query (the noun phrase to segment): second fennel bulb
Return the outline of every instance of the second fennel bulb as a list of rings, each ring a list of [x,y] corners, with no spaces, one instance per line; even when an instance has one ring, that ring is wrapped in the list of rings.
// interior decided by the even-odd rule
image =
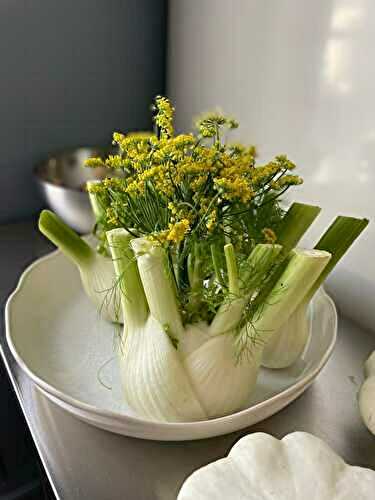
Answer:
[[[309,339],[310,333],[310,321],[308,313],[309,303],[305,301],[301,303],[290,317],[287,322],[283,324],[279,331],[269,339],[264,349],[262,359],[262,365],[268,368],[276,369],[277,368],[285,368],[291,366],[301,355],[305,349]]]
[[[83,288],[85,292],[102,317],[109,321],[116,322],[122,322],[122,314],[119,296],[117,292],[116,281],[112,259],[98,253],[85,241],[62,221],[56,214],[47,210],[43,210],[40,215],[39,220],[39,229],[49,240],[53,242],[66,257],[72,261],[79,271]]]
[[[309,304],[314,294],[349,248],[367,226],[368,222],[366,219],[359,219],[343,216],[339,216],[334,221],[315,246],[315,249],[327,251],[331,253],[332,257],[329,262],[320,275],[310,288],[306,286],[304,297],[300,304],[295,311],[283,325],[277,333],[270,337],[263,352],[262,365],[266,367],[275,369],[288,367],[295,363],[305,349],[309,340],[310,330],[310,321],[308,313]]]

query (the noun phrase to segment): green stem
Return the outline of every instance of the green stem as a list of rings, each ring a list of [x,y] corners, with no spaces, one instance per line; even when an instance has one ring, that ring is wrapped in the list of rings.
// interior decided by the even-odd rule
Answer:
[[[201,256],[202,251],[198,242],[195,242],[191,251],[188,257],[188,275],[190,287],[189,304],[190,309],[198,310],[200,306],[201,302],[201,296],[200,292],[203,286],[203,262]]]
[[[193,250],[189,253],[187,262],[188,272],[188,276],[190,287],[191,289],[193,285],[195,277],[194,276],[194,262],[195,258],[194,253],[194,247]]]
[[[82,267],[89,264],[91,259],[95,257],[95,252],[83,239],[68,226],[54,213],[48,210],[43,210],[40,215],[38,225],[41,232],[52,242],[69,258],[79,267]]]
[[[221,251],[218,246],[217,243],[213,243],[210,247],[211,252],[211,256],[215,274],[216,280],[224,289],[226,286],[223,276],[222,267],[222,255]]]
[[[145,323],[148,315],[148,308],[145,295],[140,278],[138,269],[135,257],[130,245],[132,237],[124,228],[110,230],[106,233],[107,239],[112,257],[116,275],[120,288],[123,313],[127,325],[141,325]]]
[[[170,337],[179,340],[183,332],[183,328],[172,278],[165,251],[162,247],[144,238],[137,238],[132,241],[132,247],[137,258],[137,262],[141,280],[148,304],[150,312],[160,323],[166,330]]]
[[[315,246],[315,249],[324,250],[332,254],[332,257],[326,267],[308,292],[304,300],[309,301],[339,261],[362,232],[367,226],[369,222],[367,219],[359,219],[351,217],[342,216],[338,216],[324,234]]]
[[[100,202],[98,194],[95,192],[91,192],[90,189],[91,188],[97,184],[101,183],[102,182],[98,180],[95,180],[91,181],[87,181],[86,185],[88,190],[90,203],[96,220],[96,222],[98,222],[102,219],[104,215],[104,211],[101,203]]]
[[[266,283],[256,298],[254,304],[256,310],[265,300],[269,295],[284,271],[287,263],[286,259],[289,253],[297,244],[321,211],[320,207],[295,202],[292,204],[283,218],[282,224],[277,236],[277,242],[284,247],[281,254],[282,261],[275,269],[271,277]]]
[[[241,319],[244,310],[248,301],[256,290],[260,283],[269,272],[279,255],[282,249],[281,245],[262,244],[258,244],[253,250],[247,260],[247,266],[241,277],[241,286],[240,288],[241,296],[223,304],[219,309],[212,322],[210,328],[210,334],[215,335],[229,331],[235,328]]]
[[[321,211],[321,207],[298,203],[297,202],[292,204],[283,218],[280,230],[278,231],[277,238],[277,243],[283,246],[283,255],[286,256],[298,243],[307,230],[309,228]]]
[[[194,245],[193,250],[189,255],[188,260],[188,269],[190,288],[191,294],[189,300],[190,305],[194,308],[198,308],[201,300],[200,291],[203,285],[203,262],[201,256],[201,249],[199,243],[195,241]]]
[[[241,276],[241,288],[254,291],[260,287],[262,281],[264,281],[274,265],[279,258],[283,250],[282,246],[278,244],[259,244],[254,247],[246,262],[246,267]]]
[[[285,269],[276,283],[270,295],[267,299],[259,308],[255,315],[251,324],[246,325],[240,333],[239,339],[248,338],[248,329],[254,332],[254,335],[266,340],[280,329],[297,308],[303,300],[306,288],[309,289],[316,280],[328,263],[331,256],[328,252],[316,250],[302,250],[294,249],[287,259],[287,264]],[[256,342],[255,344],[261,352],[266,342]]]
[[[202,273],[203,269],[203,262],[201,256],[201,250],[200,246],[198,242],[194,242],[194,255],[193,270],[191,288],[193,292],[199,290],[199,289],[202,285],[203,277]]]
[[[235,252],[232,244],[229,243],[224,246],[224,252],[227,268],[228,281],[228,285],[229,293],[234,297],[238,297],[240,292],[238,275],[238,271]]]

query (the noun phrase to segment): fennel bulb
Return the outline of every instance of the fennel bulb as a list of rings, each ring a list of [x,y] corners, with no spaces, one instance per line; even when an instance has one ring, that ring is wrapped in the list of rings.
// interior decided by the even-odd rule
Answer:
[[[144,238],[133,239],[125,229],[115,229],[106,233],[120,285],[123,314],[127,318],[119,351],[119,359],[124,397],[129,406],[147,418],[174,422],[198,420],[226,415],[245,407],[255,385],[265,338],[279,328],[298,304],[298,298],[305,286],[313,283],[329,261],[330,253],[316,250],[294,250],[283,273],[272,291],[272,297],[278,298],[262,306],[262,310],[251,325],[245,325],[239,333],[237,341],[246,342],[251,333],[254,342],[249,341],[247,354],[238,359],[235,350],[236,329],[240,314],[229,332],[203,323],[183,326],[165,250],[160,246]],[[222,314],[231,316],[231,306],[237,315],[238,301],[234,300],[217,313],[222,326]],[[252,254],[256,256],[263,253],[272,255],[272,245],[264,245],[261,253],[257,247]],[[262,264],[268,267],[274,259],[270,258]],[[234,273],[231,286],[236,287]]]
[[[262,365],[268,368],[276,369],[289,367],[299,358],[305,349],[309,339],[310,331],[310,324],[308,314],[308,308],[311,300],[316,291],[346,252],[366,227],[369,221],[365,219],[357,219],[350,217],[338,216],[316,245],[315,249],[326,250],[332,254],[332,258],[312,287],[308,289],[306,294],[300,305],[276,334],[270,338],[263,352]]]
[[[39,228],[42,233],[60,249],[62,253],[68,257],[77,267],[79,271],[83,288],[88,297],[97,309],[102,317],[110,321],[117,322],[122,322],[122,314],[120,304],[120,300],[117,292],[115,272],[111,258],[100,255],[70,228],[55,214],[47,210],[43,210],[40,215],[39,222]]]
[[[268,368],[285,368],[292,365],[302,354],[308,342],[310,334],[310,322],[308,318],[308,312],[309,302],[302,302],[291,316],[282,326],[278,332],[271,337],[265,346],[262,358],[262,365]]]

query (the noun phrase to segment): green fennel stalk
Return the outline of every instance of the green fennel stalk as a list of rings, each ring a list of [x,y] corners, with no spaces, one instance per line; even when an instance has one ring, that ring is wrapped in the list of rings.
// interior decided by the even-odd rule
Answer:
[[[84,291],[103,317],[114,322],[122,322],[122,317],[120,307],[120,301],[118,296],[114,269],[111,259],[99,254],[71,229],[55,214],[47,210],[43,210],[40,215],[39,222],[39,228],[42,233],[60,249],[62,253],[68,257],[77,267],[79,271]]]
[[[315,247],[318,250],[324,250],[330,252],[332,257],[316,280],[309,289],[307,286],[305,292],[303,299],[298,307],[295,311],[284,324],[270,339],[264,350],[263,355],[262,364],[269,368],[278,369],[287,367],[293,364],[301,355],[308,341],[310,332],[307,315],[310,301],[318,289],[339,261],[366,227],[369,221],[365,219],[358,219],[350,217],[338,216],[321,238]]]
[[[315,282],[328,263],[331,257],[330,253],[322,250],[305,250],[293,249],[287,259],[286,266],[274,286],[266,301],[260,305],[253,318],[238,334],[237,339],[241,352],[254,342],[260,342],[262,345],[262,351],[268,339],[285,323],[290,316],[297,308],[302,301],[306,290],[310,288]]]
[[[38,225],[40,231],[51,241],[70,259],[79,266],[89,265],[91,259],[94,258],[95,254],[94,250],[79,236],[57,216],[52,212],[48,210],[43,210],[40,215]]]
[[[121,300],[125,318],[128,325],[136,326],[138,324],[143,324],[146,320],[148,313],[148,307],[140,277],[135,257],[130,245],[132,236],[122,229],[115,229],[106,233],[108,242],[112,256],[113,264],[120,283]]]

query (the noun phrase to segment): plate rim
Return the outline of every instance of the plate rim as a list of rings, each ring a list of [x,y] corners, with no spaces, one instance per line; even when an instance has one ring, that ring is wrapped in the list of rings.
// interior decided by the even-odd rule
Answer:
[[[338,314],[334,301],[321,286],[320,292],[330,306],[334,322],[332,340],[317,365],[310,373],[294,384],[275,395],[250,407],[225,416],[190,422],[162,422],[120,413],[102,408],[80,401],[51,385],[31,370],[18,352],[12,340],[11,328],[11,309],[16,298],[21,292],[24,284],[32,272],[49,260],[62,256],[62,252],[57,249],[31,263],[22,273],[16,287],[7,299],[5,307],[5,330],[7,343],[12,354],[18,364],[30,379],[44,391],[74,408],[102,417],[135,424],[148,426],[149,431],[168,430],[174,431],[191,430],[207,428],[222,424],[229,425],[236,419],[240,419],[259,410],[267,407],[278,400],[287,398],[295,393],[302,394],[310,385],[327,363],[332,354],[337,338]],[[295,398],[290,399],[291,403]]]

